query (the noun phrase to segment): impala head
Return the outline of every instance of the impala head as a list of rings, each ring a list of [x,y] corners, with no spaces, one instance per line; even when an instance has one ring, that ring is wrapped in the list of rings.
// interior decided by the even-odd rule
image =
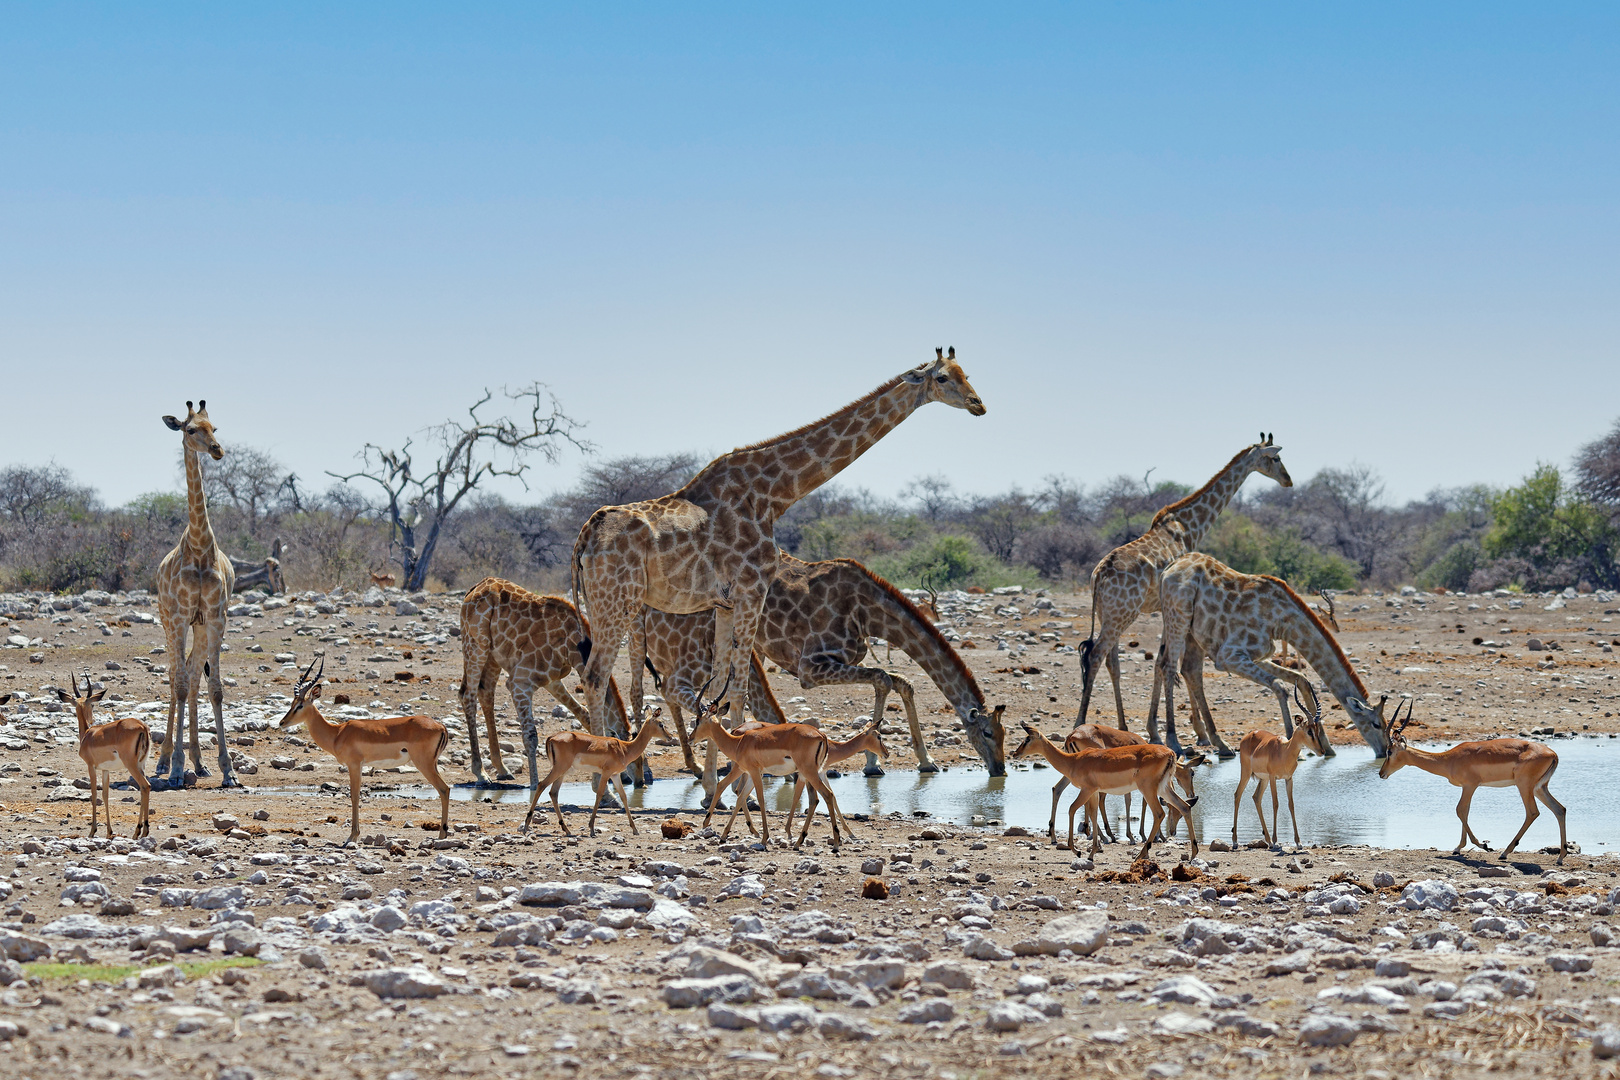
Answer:
[[[194,452],[207,455],[217,461],[222,459],[224,452],[215,435],[215,429],[207,415],[205,400],[200,400],[194,410],[191,401],[186,402],[188,412],[185,419],[181,420],[171,415],[165,415],[162,419],[170,429],[183,432],[185,447]]]
[[[975,416],[985,415],[986,409],[955,358],[955,349],[951,346],[948,356],[943,348],[936,348],[936,360],[922,364],[906,373],[903,378],[907,383],[922,386],[927,400],[942,402],[953,407],[965,409]]]
[[[857,737],[863,740],[864,747],[877,756],[880,761],[887,762],[887,750],[882,738],[886,734],[897,734],[891,729],[885,729],[883,725],[883,719],[880,715]]]
[[[985,763],[991,776],[1005,776],[1005,746],[1006,732],[1003,723],[1003,713],[1006,707],[1004,703],[987,712],[979,707],[971,707],[961,716],[969,742]]]
[[[663,722],[663,713],[662,706],[654,707],[652,712],[643,722],[642,726],[638,731],[638,736],[650,726],[653,730],[666,739],[671,737]]]
[[[1271,434],[1262,432],[1260,442],[1249,449],[1249,462],[1251,470],[1272,479],[1285,488],[1292,487],[1292,480],[1280,457],[1280,448],[1273,443]]]
[[[1033,725],[1026,721],[1019,724],[1025,730],[1025,739],[1011,752],[1010,756],[1015,759],[1027,756],[1035,752],[1036,743],[1044,738]]]
[[[1384,715],[1388,695],[1381,695],[1376,708],[1358,696],[1350,695],[1342,700],[1346,712],[1364,738],[1374,750],[1376,757],[1384,757],[1387,752],[1387,726]]]
[[[1301,721],[1301,728],[1305,734],[1306,745],[1319,755],[1325,758],[1334,757],[1335,753],[1328,738],[1322,716],[1322,709],[1319,695],[1312,691],[1312,705],[1308,706],[1301,700],[1298,686],[1294,690],[1295,701],[1306,714],[1306,718]]]
[[[277,726],[283,729],[293,727],[307,719],[306,710],[314,707],[314,702],[321,697],[324,668],[324,657],[322,657],[320,670],[311,677],[311,671],[315,666],[314,659],[301,675],[294,688],[292,701],[287,712]]]
[[[1414,698],[1407,701],[1407,715],[1403,721],[1400,716],[1400,704],[1396,709],[1384,731],[1388,749],[1379,771],[1380,779],[1386,779],[1401,768],[1407,763],[1404,752],[1407,746],[1403,731],[1412,721],[1412,712],[1415,702]]]
[[[55,691],[60,701],[73,707],[82,729],[91,724],[94,705],[104,699],[106,688],[94,689],[87,672],[84,676],[84,695],[79,695],[77,677],[73,677],[71,689],[66,691],[59,687]]]
[[[730,676],[715,699],[705,703],[703,693],[712,682],[713,674],[699,689],[696,695],[697,705],[697,721],[694,726],[690,738],[694,742],[706,739],[713,739],[714,733],[724,731],[718,720],[720,712],[719,706],[724,699],[729,688]]]

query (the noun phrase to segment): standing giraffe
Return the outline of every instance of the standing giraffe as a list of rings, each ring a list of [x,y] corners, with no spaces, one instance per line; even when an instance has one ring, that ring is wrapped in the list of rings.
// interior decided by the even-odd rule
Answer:
[[[224,454],[207,414],[205,401],[198,401],[195,411],[188,400],[188,416],[182,421],[169,414],[161,418],[170,429],[182,432],[188,503],[188,526],[178,545],[163,558],[156,572],[156,593],[165,634],[170,680],[168,723],[157,775],[160,779],[167,770],[169,787],[180,788],[184,783],[184,754],[181,745],[189,702],[191,755],[197,777],[210,775],[201,763],[198,736],[198,700],[205,666],[215,722],[218,756],[224,788],[239,786],[230,764],[222,709],[223,689],[219,656],[235,574],[230,560],[217,545],[208,515],[199,455],[206,453],[217,462]],[[196,626],[190,656],[185,651],[188,632]]]
[[[1252,473],[1258,472],[1289,488],[1293,483],[1270,436],[1263,433],[1259,442],[1242,450],[1204,486],[1188,496],[1159,510],[1143,536],[1108,552],[1092,572],[1092,635],[1081,645],[1082,697],[1075,726],[1085,724],[1097,672],[1099,655],[1106,663],[1112,682],[1120,729],[1128,728],[1120,685],[1119,641],[1139,615],[1157,612],[1158,578],[1164,569],[1183,554],[1197,549],[1218,517]]]
[[[644,606],[678,614],[715,610],[715,671],[740,716],[747,706],[748,680],[744,673],[769,585],[778,569],[773,524],[792,504],[831,479],[922,405],[936,400],[981,416],[987,411],[955,359],[953,349],[894,378],[834,414],[783,435],[718,457],[676,493],[651,500],[599,509],[586,522],[575,545],[571,562],[574,600],[588,611],[598,642],[583,670],[592,734],[603,734],[608,679],[620,645]]]
[[[1388,751],[1383,697],[1375,707],[1369,703],[1370,693],[1319,616],[1286,582],[1272,576],[1241,574],[1208,555],[1196,552],[1181,557],[1161,574],[1159,602],[1165,624],[1163,644],[1156,662],[1165,685],[1166,745],[1180,753],[1174,726],[1173,697],[1174,677],[1189,646],[1196,646],[1221,671],[1240,676],[1272,690],[1279,703],[1286,733],[1291,737],[1294,729],[1285,683],[1300,687],[1314,707],[1317,694],[1305,675],[1270,661],[1278,641],[1286,641],[1310,664],[1379,758]],[[1214,731],[1200,680],[1188,679],[1188,694]],[[1230,755],[1216,737],[1224,756]],[[1156,742],[1157,730],[1149,730]]]
[[[583,663],[583,648],[589,641],[589,627],[565,598],[535,594],[510,582],[490,576],[467,591],[459,612],[464,669],[460,698],[468,729],[472,770],[480,784],[488,783],[479,752],[476,718],[480,705],[486,722],[492,764],[498,781],[513,779],[502,763],[496,729],[494,695],[501,670],[509,672],[508,685],[519,717],[528,766],[529,788],[537,788],[538,733],[533,712],[533,693],[542,686],[584,725],[590,716],[564,686],[563,679]],[[625,711],[616,684],[610,680],[610,720],[614,734],[627,734]]]
[[[778,572],[768,591],[755,645],[757,651],[798,677],[802,687],[867,682],[875,689],[874,720],[882,719],[887,694],[897,692],[906,712],[920,773],[939,771],[928,755],[915,705],[913,687],[907,679],[876,667],[858,666],[869,653],[869,639],[877,636],[900,647],[936,684],[955,710],[971,742],[993,776],[1006,774],[1000,709],[990,710],[972,673],[929,618],[894,587],[857,562],[845,558],[809,563],[780,552]],[[672,658],[699,687],[714,674],[708,663],[712,650],[714,620],[712,614],[673,615],[648,609],[632,639],[632,700],[638,700],[642,650],[660,670],[658,657]],[[705,787],[713,791],[714,750],[711,746],[705,771]],[[868,752],[866,775],[881,775],[875,756]],[[756,668],[756,687],[763,680]]]

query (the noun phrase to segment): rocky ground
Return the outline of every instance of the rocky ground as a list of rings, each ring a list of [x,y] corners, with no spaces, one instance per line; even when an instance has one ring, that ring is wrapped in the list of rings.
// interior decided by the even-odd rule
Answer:
[[[563,836],[549,817],[523,837],[516,807],[455,802],[448,840],[420,827],[438,808],[378,794],[362,804],[363,847],[345,850],[347,799],[287,798],[275,789],[343,780],[302,735],[274,732],[296,665],[323,649],[352,715],[409,711],[456,717],[455,598],[347,595],[238,607],[223,660],[231,749],[247,789],[220,792],[211,749],[198,787],[155,793],[149,842],[88,840],[71,713],[51,709],[46,690],[87,668],[116,696],[102,711],[161,723],[166,660],[154,608],[140,596],[69,598],[41,613],[39,598],[0,598],[3,692],[17,693],[0,726],[0,913],[0,1056],[8,1075],[407,1076],[521,1074],[693,1075],[960,1076],[996,1070],[1046,1074],[1093,1068],[1123,1075],[1472,1074],[1494,1069],[1607,1075],[1620,1040],[1612,907],[1620,864],[1613,856],[1479,858],[1355,847],[1188,853],[1182,842],[1155,846],[1151,867],[1110,846],[1094,868],[1022,831],[887,819],[855,823],[856,838],[834,853],[819,826],[803,851],[719,840],[688,815],[686,836],[662,836],[663,815],[602,818],[597,838]],[[1614,598],[1376,596],[1339,597],[1340,637],[1375,691],[1419,695],[1418,720],[1437,738],[1555,729],[1552,738],[1617,731]],[[1055,732],[1073,721],[1084,596],[947,596],[941,607],[992,702]],[[777,676],[783,702],[835,731],[858,723],[870,699],[846,686],[807,691]],[[1211,678],[1211,702],[1228,737],[1273,719],[1274,700],[1250,684]],[[937,691],[917,678],[933,755],[952,768],[974,767]],[[1132,727],[1144,716],[1157,623],[1142,622],[1124,678]],[[114,793],[119,836],[127,838],[136,808]],[[673,774],[679,750],[663,746],[654,768]],[[898,745],[893,770],[915,764]],[[893,669],[918,674],[899,652]]]

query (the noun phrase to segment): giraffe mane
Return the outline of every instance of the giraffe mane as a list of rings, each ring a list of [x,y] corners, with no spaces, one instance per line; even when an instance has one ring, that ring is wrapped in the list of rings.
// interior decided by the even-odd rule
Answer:
[[[972,672],[932,621],[894,585],[853,559],[834,559],[827,562],[845,565],[864,575],[917,624],[921,632],[940,646],[942,654],[967,683],[982,712],[985,708],[985,698]]]
[[[1149,526],[1150,530],[1160,524],[1162,520],[1192,503],[1211,489],[1219,478],[1242,458],[1255,449],[1256,444],[1251,444],[1238,452],[1201,487],[1181,499],[1162,508],[1156,513]]]
[[[1285,580],[1269,575],[1255,575],[1261,579],[1279,586],[1287,599],[1298,608],[1322,636],[1336,657],[1348,673],[1363,700],[1368,700],[1370,693],[1336,639],[1318,615],[1309,605]]]
[[[691,487],[715,463],[731,455],[759,450],[802,435],[810,429],[822,424],[829,420],[889,391],[902,382],[906,373],[902,373],[888,380],[867,394],[830,413],[801,425],[787,432],[750,444],[739,447],[707,464],[685,487]]]

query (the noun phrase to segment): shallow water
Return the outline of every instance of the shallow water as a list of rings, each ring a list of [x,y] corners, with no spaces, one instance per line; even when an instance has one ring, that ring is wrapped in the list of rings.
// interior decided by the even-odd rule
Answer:
[[[1461,830],[1454,810],[1461,792],[1440,778],[1409,766],[1383,782],[1368,746],[1339,747],[1333,759],[1303,758],[1295,775],[1295,803],[1304,843],[1372,845],[1387,848],[1454,848]],[[845,814],[892,814],[969,825],[975,816],[1044,832],[1051,809],[1051,788],[1058,778],[1054,770],[1011,762],[1008,777],[990,777],[983,769],[962,767],[932,775],[896,770],[876,779],[849,773],[829,782]],[[1620,845],[1620,810],[1607,792],[1613,770],[1620,761],[1620,741],[1584,738],[1552,742],[1561,760],[1549,790],[1567,808],[1569,836],[1591,854]],[[1241,771],[1235,759],[1198,769],[1194,818],[1200,840],[1231,839],[1233,792]],[[1473,831],[1499,851],[1523,823],[1524,808],[1516,789],[1481,788],[1476,792],[1469,817]],[[703,789],[692,777],[680,773],[629,793],[633,810],[700,809]],[[519,818],[529,798],[526,787],[454,787],[453,798],[510,805]],[[1545,807],[1522,841],[1519,850],[1530,851],[1559,842],[1556,818]],[[391,788],[372,782],[369,795],[437,800],[431,788],[407,784]],[[1239,843],[1260,838],[1251,797],[1244,797],[1238,821]],[[586,783],[568,783],[559,792],[563,805],[590,806],[595,794]],[[767,807],[785,814],[792,785],[767,779]],[[1285,790],[1279,785],[1284,840],[1293,841]],[[1072,788],[1060,805],[1058,828],[1063,835]],[[1109,818],[1117,824],[1124,800],[1108,800]],[[1270,795],[1263,799],[1270,822]],[[290,794],[320,794],[307,788]]]

